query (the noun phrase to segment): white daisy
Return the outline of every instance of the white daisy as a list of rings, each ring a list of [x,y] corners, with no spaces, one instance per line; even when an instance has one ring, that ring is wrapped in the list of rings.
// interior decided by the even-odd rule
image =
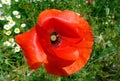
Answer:
[[[6,30],[10,30],[12,28],[7,24],[5,24],[3,28]]]
[[[14,81],[16,80],[11,80]]]
[[[81,7],[81,4],[77,5],[80,7]]]
[[[14,12],[13,10],[13,15],[19,15],[19,13],[16,9]]]
[[[11,5],[11,0],[1,0],[2,4]]]
[[[9,30],[7,31],[4,32],[4,33],[9,36],[9,34],[10,36],[12,32]]]
[[[54,0],[51,0],[51,2],[54,2]]]
[[[17,19],[21,18],[21,15],[16,15],[16,18],[19,18]]]
[[[10,74],[6,75],[7,78],[11,77],[10,76]]]
[[[9,38],[9,42],[13,43],[15,41],[14,38]]]
[[[12,17],[10,16],[6,16],[6,20],[11,21],[12,19]]]
[[[19,0],[15,0],[15,2],[19,2]]]
[[[19,28],[15,28],[14,32],[17,34],[20,33],[20,29]]]
[[[8,41],[6,41],[2,43],[4,44],[2,45],[7,46],[11,46],[11,43]]]
[[[12,20],[8,22],[8,24],[11,28],[12,27],[16,24],[16,22]]]
[[[21,25],[22,28],[26,27],[26,24],[24,23],[22,24]]]
[[[36,0],[41,2],[43,1],[41,0]]]
[[[109,22],[105,22],[106,26],[108,23]]]
[[[0,7],[2,7],[2,4],[0,2]]]
[[[5,20],[5,17],[1,16],[0,15],[0,20]]]
[[[16,46],[14,50],[15,54],[17,52],[20,52],[20,47],[18,46]]]

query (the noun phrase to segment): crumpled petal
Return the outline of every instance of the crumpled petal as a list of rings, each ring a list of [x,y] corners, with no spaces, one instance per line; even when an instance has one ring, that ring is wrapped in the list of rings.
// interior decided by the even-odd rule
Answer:
[[[43,62],[45,58],[45,55],[43,50],[39,42],[36,31],[35,32],[35,28],[34,28],[29,31],[22,34],[17,35],[15,38],[16,38],[16,42],[19,44],[23,51],[25,57],[27,61],[30,66],[31,69],[38,69],[41,65]]]

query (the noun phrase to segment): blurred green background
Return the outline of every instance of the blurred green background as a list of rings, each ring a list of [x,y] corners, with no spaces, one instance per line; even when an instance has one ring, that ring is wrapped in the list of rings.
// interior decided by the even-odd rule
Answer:
[[[8,0],[8,3],[4,3],[5,0],[0,0],[0,81],[120,81],[120,0],[92,0],[92,1],[89,5],[87,1],[88,0]],[[14,39],[15,35],[19,34],[31,29],[37,22],[37,18],[39,13],[46,9],[50,9],[53,8],[61,10],[70,10],[74,11],[78,13],[85,19],[89,22],[93,31],[95,40],[92,53],[90,59],[84,68],[83,68],[78,72],[72,75],[64,77],[59,77],[48,74],[45,70],[43,65],[38,71],[36,71],[30,70],[23,56],[23,54],[19,47],[16,43]],[[6,24],[10,24],[13,26],[10,28],[6,26],[5,26]],[[10,21],[11,20],[14,22],[10,23],[9,23]],[[16,13],[14,12],[17,11]]]

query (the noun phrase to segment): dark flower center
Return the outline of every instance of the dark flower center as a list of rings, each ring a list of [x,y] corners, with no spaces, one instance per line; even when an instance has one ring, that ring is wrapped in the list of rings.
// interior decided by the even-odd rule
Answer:
[[[57,32],[53,32],[50,36],[50,40],[51,44],[56,45],[58,45],[60,43],[60,39],[61,39],[58,33]]]

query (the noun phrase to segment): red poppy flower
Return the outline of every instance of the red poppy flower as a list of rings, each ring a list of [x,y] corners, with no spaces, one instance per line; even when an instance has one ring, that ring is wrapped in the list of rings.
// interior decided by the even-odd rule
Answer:
[[[47,72],[52,74],[57,75],[63,76],[72,74],[76,72],[82,68],[85,65],[89,58],[92,50],[93,42],[94,41],[93,38],[92,32],[88,23],[84,19],[79,16],[74,12],[69,10],[62,11],[54,9],[49,9],[51,10],[46,10],[41,13],[38,17],[38,22],[35,26],[34,28],[27,32],[16,36],[16,40],[17,42],[21,47],[29,65],[31,69],[36,69],[41,66],[41,65],[43,62],[45,67],[47,71]]]

